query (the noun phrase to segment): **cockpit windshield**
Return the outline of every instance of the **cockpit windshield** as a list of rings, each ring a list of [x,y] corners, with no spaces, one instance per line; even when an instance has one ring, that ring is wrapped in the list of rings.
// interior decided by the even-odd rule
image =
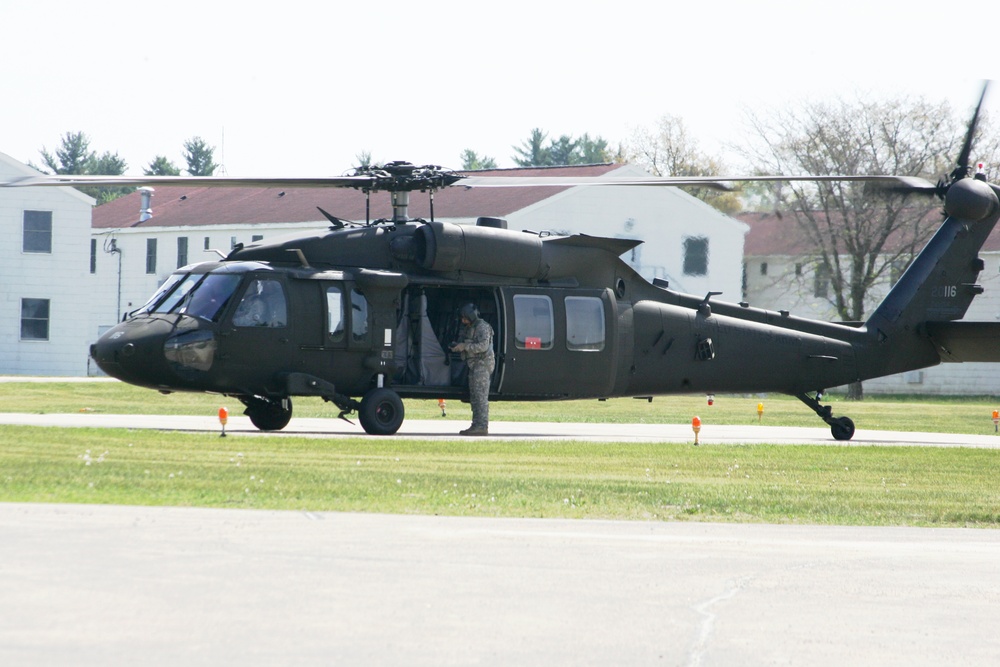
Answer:
[[[229,273],[221,274],[188,274],[173,291],[156,306],[152,312],[159,313],[182,313],[192,316],[215,321],[239,285],[242,275]]]
[[[135,313],[146,312],[152,312],[155,307],[163,298],[167,294],[181,281],[185,274],[176,273],[170,275],[145,304],[136,310]]]

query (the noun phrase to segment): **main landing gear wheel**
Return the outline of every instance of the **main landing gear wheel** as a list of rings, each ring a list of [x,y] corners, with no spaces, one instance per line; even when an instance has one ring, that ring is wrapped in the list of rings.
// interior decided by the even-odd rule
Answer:
[[[292,414],[292,405],[290,397],[278,401],[256,397],[242,399],[246,407],[244,413],[249,417],[254,426],[263,431],[273,431],[283,429],[290,421]]]
[[[371,390],[362,398],[359,411],[359,420],[366,433],[373,435],[391,435],[397,432],[402,424],[404,417],[404,407],[401,399],[393,390],[384,387]]]

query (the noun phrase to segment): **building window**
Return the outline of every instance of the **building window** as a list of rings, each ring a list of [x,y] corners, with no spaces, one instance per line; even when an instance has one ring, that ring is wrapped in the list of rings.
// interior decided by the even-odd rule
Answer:
[[[540,295],[516,295],[513,297],[515,330],[515,344],[517,349],[551,349],[553,345],[554,331],[554,323],[552,303],[548,296]]]
[[[43,253],[50,254],[52,250],[52,211],[35,211],[25,210],[23,214],[23,232],[22,251],[28,253]]]
[[[768,267],[768,263],[763,261],[760,265],[760,274],[761,276],[765,276],[767,275]]]
[[[90,273],[92,274],[96,273],[97,246],[97,239],[90,239]]]
[[[263,240],[263,235],[252,235],[251,240],[251,242],[255,242]]]
[[[157,254],[157,239],[153,238],[148,238],[146,245],[146,274],[156,274]]]
[[[604,349],[605,335],[605,328],[604,305],[600,298],[594,297],[565,297],[567,349],[574,351],[600,351]]]
[[[39,299],[23,298],[21,302],[21,340],[32,340],[45,341],[49,340],[50,299]]]
[[[796,263],[795,266],[795,274],[796,276],[800,276],[802,275],[803,265],[802,263]]]
[[[204,237],[204,250],[210,250],[210,237]]]
[[[704,237],[689,237],[684,240],[684,248],[683,271],[685,275],[700,276],[707,275],[708,269],[708,258],[709,254],[708,245],[708,238]]]
[[[233,236],[231,238],[231,244],[230,248],[234,250],[237,244],[237,237]]]
[[[814,296],[818,298],[828,298],[829,293],[830,273],[829,267],[825,264],[817,264],[814,278]]]
[[[188,237],[179,237],[177,240],[177,268],[180,268],[188,264]]]

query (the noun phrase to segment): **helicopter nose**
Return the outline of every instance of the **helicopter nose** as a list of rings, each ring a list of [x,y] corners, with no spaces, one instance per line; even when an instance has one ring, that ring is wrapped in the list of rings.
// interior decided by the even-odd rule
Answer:
[[[90,348],[91,356],[102,370],[108,375],[129,383],[155,388],[176,386],[178,378],[171,366],[165,344],[177,332],[174,323],[155,318],[137,318],[118,325],[107,332]]]

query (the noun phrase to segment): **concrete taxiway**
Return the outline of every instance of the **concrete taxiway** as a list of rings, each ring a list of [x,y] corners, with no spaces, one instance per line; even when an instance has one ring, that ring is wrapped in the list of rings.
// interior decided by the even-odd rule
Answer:
[[[754,443],[870,446],[875,445],[916,445],[953,447],[1000,448],[1000,436],[939,433],[897,432],[858,429],[851,441],[835,441],[827,427],[780,427],[761,425],[716,425],[705,422],[699,435],[699,442],[704,445]],[[490,423],[490,437],[511,440],[539,440],[552,439],[619,442],[693,442],[694,436],[689,424],[620,424],[596,423],[505,422],[494,421]],[[221,432],[221,426],[215,416],[114,415],[84,412],[60,414],[0,413],[0,424],[58,427],[87,427],[208,432]],[[294,418],[284,430],[269,435],[320,437],[345,437],[366,436],[361,426],[334,418]],[[417,439],[458,438],[457,432],[468,423],[452,420],[417,420],[407,419],[394,437]],[[260,435],[247,417],[238,414],[229,416],[226,432],[231,435]]]
[[[272,665],[512,665],[736,665],[831,665],[996,664],[1000,651],[995,612],[1000,608],[1000,532],[983,530],[794,526],[472,518],[109,506],[0,504],[0,664],[11,665]]]

